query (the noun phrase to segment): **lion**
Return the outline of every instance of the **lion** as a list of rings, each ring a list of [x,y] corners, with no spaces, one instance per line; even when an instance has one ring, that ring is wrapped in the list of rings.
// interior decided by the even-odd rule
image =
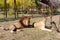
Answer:
[[[11,25],[7,28],[2,28],[7,31],[8,30],[10,30],[12,32],[16,31],[17,29],[28,28],[30,25],[30,17],[26,16],[24,17],[22,17],[19,21],[18,23],[15,23]]]
[[[34,28],[46,31],[52,32],[53,31],[52,27],[53,29],[53,26],[50,26],[50,28],[46,27],[45,22],[47,21],[45,20],[47,19],[43,18],[38,22],[33,23],[34,27]],[[57,24],[53,21],[49,23],[53,24],[51,25],[55,25],[54,26],[55,31],[60,32],[56,25]]]
[[[51,31],[52,31],[52,30],[45,28],[45,18],[42,19],[38,22],[34,23],[34,28],[42,30]]]

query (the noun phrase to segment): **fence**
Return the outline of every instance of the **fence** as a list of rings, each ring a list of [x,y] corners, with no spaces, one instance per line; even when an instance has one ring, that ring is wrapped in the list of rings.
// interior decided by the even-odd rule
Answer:
[[[14,3],[14,6],[13,9],[12,8],[9,8],[7,7],[7,0],[2,1],[4,2],[4,8],[0,10],[3,10],[4,12],[2,12],[3,15],[4,15],[4,19],[6,19],[8,16],[8,14],[12,12],[14,15],[15,16],[15,19],[18,18],[18,14],[22,13],[22,16],[23,16],[23,14],[26,14],[26,13],[29,14],[29,13],[32,14],[32,17],[35,13],[38,14],[38,13],[41,14],[41,11],[40,10],[38,10],[38,8],[35,7],[26,8],[24,9],[24,8],[17,8],[17,6],[16,6],[16,0],[14,0],[13,4]],[[12,10],[10,12],[7,11]],[[1,13],[1,12],[0,13]]]
[[[35,7],[31,8],[32,7],[28,8],[23,9],[25,8],[20,9],[22,8],[17,8],[16,4],[16,0],[14,0],[14,8],[13,9],[9,8],[7,8],[7,0],[4,0],[4,10],[3,8],[4,13],[3,11],[2,13],[4,17],[4,19],[8,18],[9,14],[8,16],[8,12],[10,9],[13,14],[14,15],[9,15],[11,16],[16,19],[17,18],[20,16],[24,16],[24,15],[35,17],[35,13],[37,17],[38,16],[42,16],[40,15],[47,16],[45,14],[46,12],[46,10],[45,12],[45,13],[41,13],[44,11],[40,11],[44,9],[45,10],[47,9],[49,7],[44,7],[40,9],[39,9]],[[51,20],[52,22],[52,13],[50,18]],[[10,12],[9,11],[9,13],[10,13]],[[29,14],[30,14],[31,15],[29,15]],[[2,16],[1,15],[1,17],[2,17]],[[14,16],[15,16],[16,17],[14,17]]]

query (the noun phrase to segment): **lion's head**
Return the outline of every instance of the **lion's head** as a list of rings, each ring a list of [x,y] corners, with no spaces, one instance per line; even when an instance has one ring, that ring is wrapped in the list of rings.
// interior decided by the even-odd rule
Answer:
[[[24,17],[23,17],[18,21],[23,25],[21,26],[28,27],[29,27],[30,23],[30,17],[26,16]]]

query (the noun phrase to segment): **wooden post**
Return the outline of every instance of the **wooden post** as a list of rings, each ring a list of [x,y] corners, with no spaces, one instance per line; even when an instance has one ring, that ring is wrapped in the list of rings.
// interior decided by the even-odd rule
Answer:
[[[15,20],[17,17],[17,9],[16,4],[16,0],[14,0],[14,10]]]
[[[4,19],[7,18],[7,2],[6,1],[8,0],[4,0],[4,17],[5,15]]]

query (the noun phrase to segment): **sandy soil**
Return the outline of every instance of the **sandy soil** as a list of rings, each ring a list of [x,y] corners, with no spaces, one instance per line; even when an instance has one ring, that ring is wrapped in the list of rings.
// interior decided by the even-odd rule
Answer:
[[[19,29],[21,30],[15,33],[10,33],[9,31],[5,31],[1,29],[0,30],[0,40],[60,40],[60,33],[54,32],[56,31],[51,32],[43,31],[38,29],[32,28],[26,28],[22,29]],[[8,25],[10,25],[14,23],[19,21],[17,20],[13,21],[8,21],[0,22],[0,26],[2,26],[6,28],[10,26]],[[53,16],[53,21],[55,21],[59,29],[60,27],[58,26],[59,24],[59,15],[55,15],[57,16]],[[40,19],[40,17],[35,17],[37,18],[31,18],[31,24],[34,22],[38,22]],[[47,21],[47,23],[45,23],[49,26],[50,25],[49,21],[50,23],[50,18],[48,16]]]

